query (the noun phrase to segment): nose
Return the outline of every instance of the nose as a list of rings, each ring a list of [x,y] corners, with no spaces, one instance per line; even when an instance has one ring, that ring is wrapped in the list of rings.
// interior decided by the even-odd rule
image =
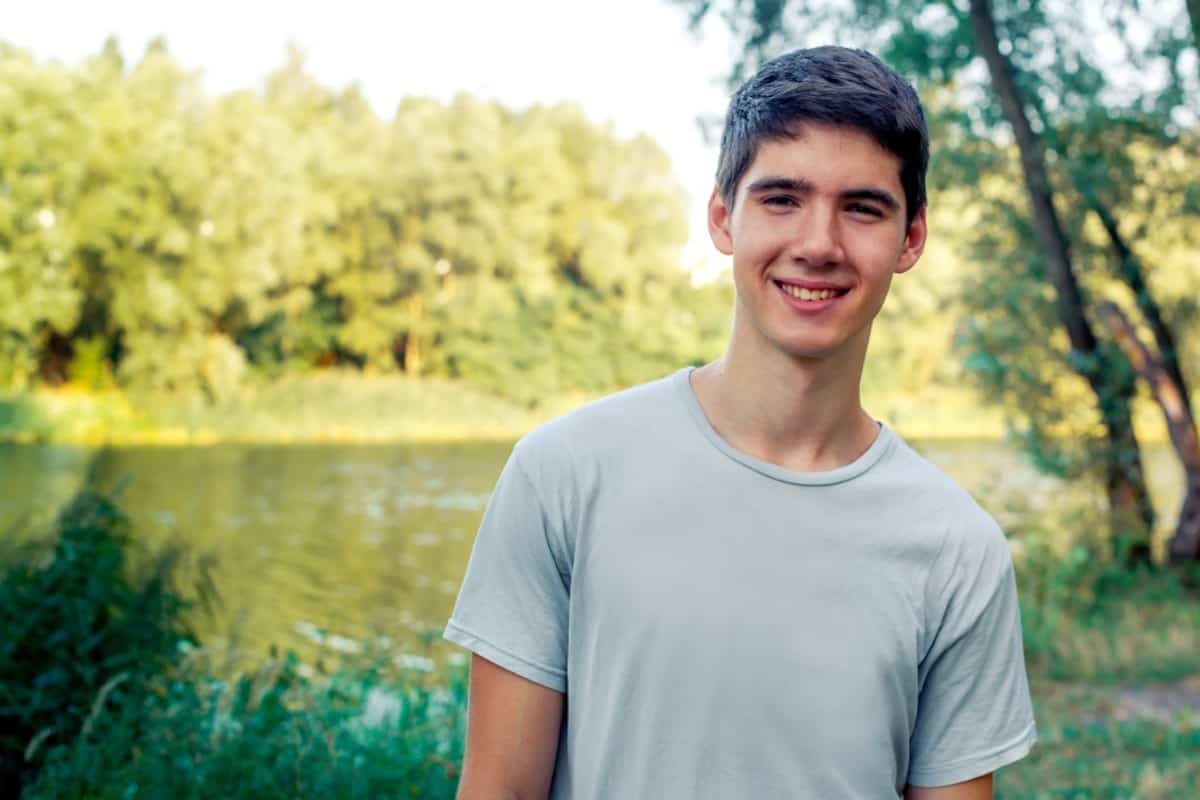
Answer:
[[[836,210],[826,204],[814,202],[807,205],[797,217],[789,248],[789,255],[794,261],[814,267],[840,263],[843,259],[844,253]]]

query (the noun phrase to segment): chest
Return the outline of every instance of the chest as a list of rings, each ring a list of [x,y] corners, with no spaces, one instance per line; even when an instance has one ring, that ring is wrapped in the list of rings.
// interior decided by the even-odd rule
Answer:
[[[572,585],[573,635],[606,652],[630,654],[631,679],[661,671],[661,680],[685,670],[709,692],[736,691],[767,705],[780,696],[801,696],[808,708],[875,715],[881,707],[915,707],[922,618],[923,558],[919,532],[877,508],[871,513],[839,492],[771,490],[766,492],[726,486],[708,492],[682,491],[665,484],[626,491],[619,502],[600,504],[584,522]]]

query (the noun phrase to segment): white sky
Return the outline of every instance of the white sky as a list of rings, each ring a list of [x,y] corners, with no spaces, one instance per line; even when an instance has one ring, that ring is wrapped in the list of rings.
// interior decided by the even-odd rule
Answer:
[[[25,3],[8,0],[0,38],[39,57],[73,63],[99,50],[107,35],[117,35],[127,59],[137,59],[152,36],[165,35],[171,53],[186,69],[201,69],[209,92],[257,85],[268,72],[283,63],[287,42],[294,42],[307,52],[309,70],[323,83],[337,88],[357,81],[379,114],[390,116],[400,98],[414,93],[446,99],[463,90],[513,107],[567,100],[578,102],[595,122],[611,122],[622,137],[643,131],[656,139],[671,156],[676,176],[689,194],[689,241],[683,256],[685,265],[700,274],[720,273],[726,261],[713,250],[704,228],[704,209],[716,163],[716,147],[706,145],[696,123],[697,115],[722,113],[728,96],[722,81],[732,60],[731,43],[720,23],[711,19],[699,39],[688,31],[685,11],[662,0],[463,0],[445,3],[398,0],[389,3],[354,0],[291,3],[218,0],[185,3],[114,0],[100,3],[47,0]]]

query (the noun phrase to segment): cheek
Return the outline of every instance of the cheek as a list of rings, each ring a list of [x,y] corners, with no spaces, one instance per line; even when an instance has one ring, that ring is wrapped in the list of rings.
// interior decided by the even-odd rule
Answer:
[[[874,240],[864,242],[855,255],[856,260],[881,280],[889,279],[894,272],[899,263],[903,250],[902,242],[899,242],[890,237],[880,237]]]
[[[734,265],[746,270],[758,270],[764,268],[774,261],[783,247],[783,243],[778,233],[769,226],[743,223],[735,232]]]

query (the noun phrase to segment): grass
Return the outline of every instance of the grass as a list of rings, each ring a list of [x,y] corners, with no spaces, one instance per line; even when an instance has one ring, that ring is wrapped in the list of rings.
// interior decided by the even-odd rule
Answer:
[[[1016,526],[1024,533],[1017,564],[1026,657],[1039,732],[1039,743],[1026,759],[1000,771],[996,782],[998,798],[1028,800],[1081,800],[1095,798],[1145,798],[1149,800],[1200,797],[1200,569],[1170,571],[1159,568],[1125,569],[1101,554],[1102,544],[1079,536],[1063,547],[1061,529],[1096,530],[1100,521],[1092,513],[1075,509],[1059,511],[1057,520],[1043,514]]]
[[[431,669],[404,658],[385,641],[331,668],[284,654],[246,665],[214,663],[184,623],[205,594],[184,582],[180,556],[134,553],[127,519],[103,496],[84,491],[59,519],[51,538],[11,537],[0,587],[0,619],[6,632],[0,647],[0,764],[9,771],[0,796],[12,796],[14,770],[27,798],[254,798],[453,798],[465,738],[466,674],[461,662]],[[1027,657],[1041,740],[1031,756],[999,773],[996,796],[1010,800],[1097,798],[1179,798],[1200,796],[1200,575],[1148,569],[1133,573],[1113,566],[1081,544],[1054,553],[1041,542],[1038,525],[1031,525],[1018,564]]]
[[[535,412],[453,381],[414,380],[401,376],[367,377],[330,371],[247,384],[229,402],[214,404],[199,396],[134,395],[116,391],[98,393],[66,389],[0,396],[0,440],[95,444],[202,444],[223,441],[250,442],[320,442],[510,440],[583,400],[572,396],[548,398]]]
[[[95,392],[72,388],[0,395],[0,441],[133,445],[231,442],[349,442],[514,440],[542,422],[581,404],[590,397],[579,393],[547,397],[532,410],[463,383],[430,379],[414,380],[401,375],[371,377],[352,372],[327,371],[249,382],[225,403],[213,403],[197,395],[137,395],[119,391]],[[977,400],[965,390],[939,389],[936,397],[899,395],[868,399],[875,412],[906,436],[923,439],[954,438],[998,439],[1004,435],[1003,420],[997,411],[981,411]]]
[[[465,739],[466,675],[461,668],[433,683],[402,675],[381,655],[372,665],[351,666],[328,675],[313,675],[292,655],[284,655],[230,680],[218,680],[201,667],[182,666],[153,684],[148,692],[103,716],[71,744],[54,750],[25,797],[87,800],[250,798],[444,798],[454,797]]]
[[[1039,742],[1029,757],[999,772],[996,783],[997,797],[1003,800],[1068,800],[1138,798],[1145,800],[1171,800],[1200,797],[1200,771],[1197,757],[1200,752],[1200,718],[1182,710],[1172,722],[1134,712],[1122,702],[1123,694],[1109,687],[1048,681],[1035,673],[1032,687],[1039,730]]]
[[[533,410],[459,381],[408,378],[402,375],[366,376],[356,372],[333,370],[248,381],[230,400],[215,404],[198,395],[140,395],[114,390],[98,392],[68,387],[0,395],[0,441],[130,445],[208,444],[218,442],[352,442],[514,440],[542,422],[576,407],[591,397],[581,393],[565,393],[543,399]],[[919,394],[867,394],[864,399],[869,409],[907,438],[928,441],[943,439],[1000,440],[1006,435],[1002,411],[981,405],[977,393],[964,386],[933,386]],[[1137,426],[1142,442],[1167,441],[1159,410],[1144,403],[1137,406]]]

